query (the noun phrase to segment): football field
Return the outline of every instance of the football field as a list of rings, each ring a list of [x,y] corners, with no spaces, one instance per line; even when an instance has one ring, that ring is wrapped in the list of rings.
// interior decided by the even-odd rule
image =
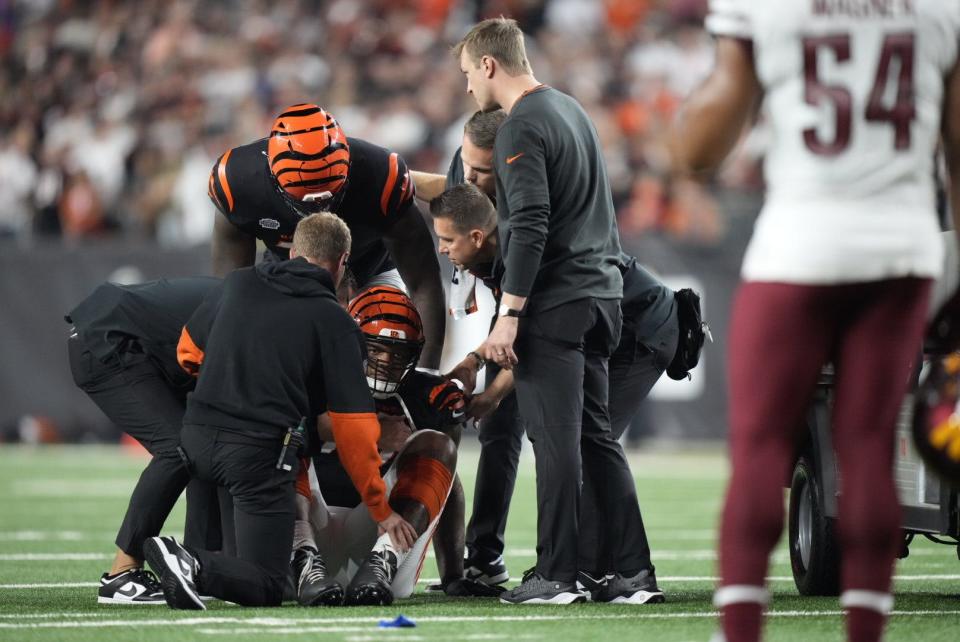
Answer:
[[[0,641],[173,640],[235,640],[240,641],[312,639],[360,641],[400,640],[608,640],[707,641],[717,625],[710,600],[716,572],[715,545],[717,518],[727,472],[721,449],[692,452],[663,451],[630,455],[661,586],[667,597],[666,604],[639,606],[587,604],[564,607],[502,605],[494,599],[456,599],[419,593],[388,608],[303,608],[247,609],[212,601],[205,612],[175,612],[163,606],[99,606],[96,602],[97,579],[109,566],[114,550],[112,543],[130,492],[145,460],[113,447],[57,447],[35,448],[0,446]],[[886,639],[916,642],[960,640],[960,566],[955,548],[917,540],[897,569],[895,610]],[[841,616],[836,598],[800,598],[793,584],[786,550],[781,542],[770,571],[774,599],[766,630],[768,640],[841,640]],[[536,519],[532,458],[525,452],[508,528],[506,562],[515,580],[533,563]],[[469,508],[477,453],[467,448],[460,457]],[[416,622],[416,628],[379,628],[378,623],[402,614]],[[183,515],[179,504],[165,532],[180,537]],[[420,587],[438,576],[432,555],[425,564]]]

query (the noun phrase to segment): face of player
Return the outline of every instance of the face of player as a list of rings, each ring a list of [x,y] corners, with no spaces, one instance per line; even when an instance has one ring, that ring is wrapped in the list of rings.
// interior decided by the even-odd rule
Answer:
[[[469,137],[465,134],[462,142],[461,157],[464,175],[466,182],[473,183],[492,199],[495,199],[495,182],[493,168],[493,150],[481,148],[472,143]]]
[[[450,218],[442,217],[433,218],[434,230],[438,238],[438,252],[446,256],[456,267],[469,269],[475,266],[481,253],[483,234],[481,230],[471,230],[468,234],[458,231]]]
[[[465,46],[460,55],[460,67],[467,80],[467,92],[473,96],[482,111],[491,111],[499,107],[492,95],[490,80],[486,74],[487,65],[482,58],[480,64],[476,66],[467,53]]]
[[[415,355],[411,351],[399,346],[387,346],[373,340],[367,339],[367,367],[366,374],[368,385],[373,393],[393,393],[412,366]]]

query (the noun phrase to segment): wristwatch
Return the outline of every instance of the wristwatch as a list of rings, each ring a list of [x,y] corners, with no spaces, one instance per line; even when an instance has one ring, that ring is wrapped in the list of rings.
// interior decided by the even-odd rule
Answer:
[[[520,310],[510,308],[505,304],[500,304],[498,311],[498,316],[503,317],[520,317]]]

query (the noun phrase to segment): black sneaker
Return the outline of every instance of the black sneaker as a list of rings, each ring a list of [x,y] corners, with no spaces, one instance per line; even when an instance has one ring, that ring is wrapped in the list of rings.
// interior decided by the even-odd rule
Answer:
[[[613,576],[612,574],[602,575],[582,571],[578,571],[576,583],[577,588],[587,596],[587,600],[590,602],[592,593],[598,590],[608,582]]]
[[[112,577],[105,573],[101,576],[97,602],[103,604],[154,605],[166,603],[160,584],[152,571],[136,568],[119,573]]]
[[[501,556],[499,556],[491,561],[485,561],[478,558],[466,558],[464,562],[464,577],[492,586],[504,583],[510,579],[509,574]]]
[[[350,606],[366,606],[389,605],[393,603],[393,595],[391,589],[391,584],[397,571],[398,565],[396,554],[388,549],[381,551],[372,551],[360,566],[346,591],[344,604]]]
[[[663,603],[665,599],[664,595],[657,585],[655,574],[648,569],[643,569],[630,578],[617,573],[607,577],[607,582],[592,593],[592,601],[597,602],[603,602],[617,604],[644,604]]]
[[[199,571],[199,564],[195,557],[191,554],[172,537],[151,537],[144,543],[144,554],[150,565],[160,577],[160,581],[167,604],[173,609],[196,610],[207,610],[197,590],[196,582]]]
[[[303,547],[294,551],[292,563],[297,584],[297,600],[303,606],[316,606],[320,605],[337,606],[343,602],[344,593],[343,588],[340,584],[327,576],[327,570],[324,561],[316,549],[309,547]]]
[[[565,582],[546,579],[532,569],[524,574],[522,583],[513,589],[500,594],[500,602],[508,604],[540,604],[563,605],[582,602],[586,602],[586,595],[577,588],[575,582]]]

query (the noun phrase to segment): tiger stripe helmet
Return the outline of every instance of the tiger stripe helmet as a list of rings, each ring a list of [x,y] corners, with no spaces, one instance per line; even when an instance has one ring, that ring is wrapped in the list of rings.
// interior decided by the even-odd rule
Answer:
[[[332,115],[315,104],[304,103],[288,107],[274,121],[267,145],[267,156],[271,173],[281,194],[299,214],[304,215],[323,210],[334,211],[345,193],[350,163],[349,145],[346,136],[336,120]]]
[[[348,312],[358,324],[365,338],[367,349],[367,366],[366,373],[368,385],[375,397],[382,397],[394,393],[406,375],[415,367],[424,343],[423,328],[421,318],[411,299],[400,289],[390,286],[373,286],[363,291],[350,302]]]

